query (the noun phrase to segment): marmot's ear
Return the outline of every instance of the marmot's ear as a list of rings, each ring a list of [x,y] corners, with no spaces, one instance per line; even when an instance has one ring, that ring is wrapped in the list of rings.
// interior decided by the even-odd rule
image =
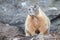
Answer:
[[[40,5],[36,4],[35,3],[34,8],[38,8],[39,6]]]

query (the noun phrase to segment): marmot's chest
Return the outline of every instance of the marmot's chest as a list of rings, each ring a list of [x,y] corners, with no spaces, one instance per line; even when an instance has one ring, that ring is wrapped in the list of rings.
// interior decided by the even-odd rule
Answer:
[[[44,22],[43,18],[34,16],[31,16],[31,20],[30,20],[32,25],[35,27],[39,28]]]

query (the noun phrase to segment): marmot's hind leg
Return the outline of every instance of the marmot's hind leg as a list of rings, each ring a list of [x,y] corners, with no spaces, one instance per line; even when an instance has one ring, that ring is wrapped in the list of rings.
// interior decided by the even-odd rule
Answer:
[[[35,31],[30,29],[31,30],[26,30],[25,34],[27,35],[25,36],[33,36],[35,33]]]
[[[26,36],[31,36],[29,32],[27,30],[25,33]]]

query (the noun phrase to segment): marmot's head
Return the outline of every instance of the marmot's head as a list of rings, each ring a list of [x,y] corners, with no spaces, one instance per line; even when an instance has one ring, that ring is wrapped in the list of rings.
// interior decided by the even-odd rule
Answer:
[[[35,5],[34,6],[30,6],[28,9],[28,11],[29,15],[33,15],[36,16],[38,14],[39,10],[38,11],[39,7],[40,6]]]

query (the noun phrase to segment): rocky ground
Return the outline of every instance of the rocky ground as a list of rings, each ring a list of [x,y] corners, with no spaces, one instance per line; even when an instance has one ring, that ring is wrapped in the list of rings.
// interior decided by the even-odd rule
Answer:
[[[19,1],[15,0],[0,0],[0,40],[8,40],[13,38],[17,36],[19,36],[21,39],[19,40],[41,40],[39,39],[44,40],[48,40],[51,36],[51,35],[44,36],[42,35],[36,35],[32,37],[25,37],[24,34],[25,36],[24,29],[24,25],[27,14],[28,16],[27,10],[28,12],[27,8],[32,5],[36,3],[37,3],[37,6],[38,4],[50,19],[51,21],[50,33],[52,34],[53,33],[57,33],[55,34],[60,35],[60,4],[59,6],[60,2],[59,0],[57,1],[58,0],[52,1],[53,0],[48,1],[44,1],[44,4],[43,1],[36,0],[38,1],[34,0],[36,1],[32,0],[34,1],[31,0],[31,3],[29,0],[25,1],[27,0],[17,0]],[[50,39],[50,40],[56,40],[55,39],[53,37],[55,36],[52,36],[52,37],[54,39]],[[46,37],[50,37],[48,38]],[[57,40],[59,40],[58,38]],[[49,2],[49,3],[48,4],[48,2]],[[59,36],[58,35],[58,37],[59,37]],[[23,38],[21,38],[21,37],[22,37]],[[40,37],[41,37],[41,38],[40,39]],[[44,38],[45,38],[46,39],[44,39]]]

